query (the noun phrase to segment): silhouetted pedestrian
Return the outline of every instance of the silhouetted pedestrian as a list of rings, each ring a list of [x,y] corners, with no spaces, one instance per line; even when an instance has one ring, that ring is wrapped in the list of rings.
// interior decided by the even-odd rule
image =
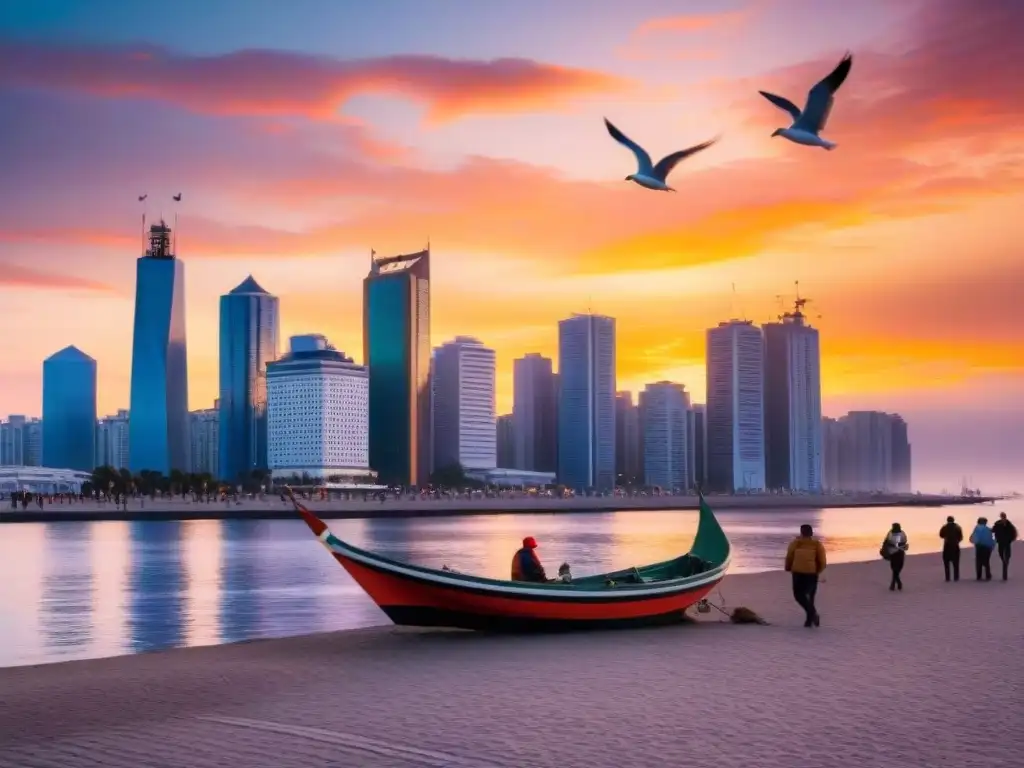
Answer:
[[[805,612],[805,627],[820,626],[820,618],[815,605],[816,592],[820,575],[826,567],[826,555],[824,547],[821,542],[813,537],[813,528],[805,523],[800,529],[800,535],[789,544],[785,560],[785,570],[792,573],[792,587],[794,598]]]
[[[991,530],[987,525],[987,518],[980,517],[970,537],[970,541],[975,547],[976,580],[983,580],[990,581],[992,577],[990,564],[992,552],[996,545],[995,539]]]
[[[946,582],[951,581],[951,569],[953,581],[959,581],[960,545],[963,540],[962,528],[956,523],[953,516],[948,516],[945,525],[939,530],[939,535],[943,542],[942,557]]]
[[[1008,520],[1006,513],[1002,512],[999,519],[992,527],[992,532],[996,542],[997,550],[1002,566],[1002,580],[1006,581],[1008,577],[1008,567],[1011,556],[1012,545],[1019,535],[1013,523]]]
[[[909,547],[909,542],[899,523],[893,523],[889,532],[883,542],[881,550],[883,558],[889,561],[891,570],[890,591],[902,590],[903,586],[901,575],[905,562],[905,554]]]

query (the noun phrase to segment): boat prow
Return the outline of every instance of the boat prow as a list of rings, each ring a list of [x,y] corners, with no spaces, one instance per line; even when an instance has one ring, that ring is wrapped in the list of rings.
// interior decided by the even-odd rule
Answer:
[[[502,631],[552,630],[623,627],[680,621],[686,609],[700,601],[723,579],[729,564],[731,548],[726,536],[703,496],[699,496],[700,521],[690,552],[665,562],[576,579],[571,582],[532,583],[492,579],[400,562],[357,547],[333,535],[326,524],[290,494],[298,513],[321,543],[396,625]]]

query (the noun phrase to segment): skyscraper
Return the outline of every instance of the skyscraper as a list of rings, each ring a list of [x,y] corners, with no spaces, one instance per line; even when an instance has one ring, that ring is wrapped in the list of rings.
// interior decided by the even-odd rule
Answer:
[[[614,318],[588,314],[578,314],[559,322],[559,340],[558,469],[560,482],[578,491],[591,488],[606,492],[614,488],[616,435],[615,426],[616,360]]]
[[[898,415],[875,411],[851,411],[838,420],[828,420],[825,425],[828,435],[826,459],[830,474],[834,472],[839,476],[837,482],[828,477],[829,488],[850,491],[873,492],[879,491],[906,492],[911,491],[911,450],[906,422]]]
[[[822,417],[822,462],[823,472],[822,487],[828,491],[842,490],[842,461],[843,425],[836,418]]]
[[[716,491],[759,490],[765,488],[763,336],[760,330],[748,321],[731,320],[707,331],[707,376],[706,431],[709,486]]]
[[[528,353],[523,357],[515,360],[513,370],[513,430],[515,449],[514,467],[519,470],[542,472],[554,472],[557,464],[557,401],[556,382],[551,359],[536,353]]]
[[[487,348],[477,338],[459,336],[435,349],[432,369],[433,409],[434,465],[437,470],[458,465],[467,470],[487,470],[497,467],[495,383],[496,357],[494,350]]]
[[[430,333],[430,253],[428,249],[414,254],[380,258],[371,252],[371,270],[364,280],[364,360],[369,372],[369,461],[382,482],[405,485],[425,485],[432,470],[432,424],[431,391],[429,377],[431,356]]]
[[[233,483],[259,469],[267,469],[266,392],[266,364],[278,357],[279,309],[278,299],[263,289],[250,274],[239,286],[220,298],[219,424],[218,477]],[[206,472],[210,461],[203,461]]]
[[[73,346],[68,346],[46,359],[43,364],[43,465],[51,468],[76,470],[90,472],[97,467],[95,454],[96,430],[96,386],[97,368],[95,360]]]
[[[137,273],[133,339],[130,408],[129,469],[133,472],[152,470],[168,475],[173,468],[185,472],[189,466],[189,438],[187,353],[185,320],[184,265],[172,252],[170,228],[162,221],[149,229],[149,250],[137,262]]]
[[[642,465],[640,455],[643,450],[643,436],[640,430],[639,407],[633,403],[632,393],[628,391],[617,392],[615,401],[616,413],[616,467],[617,483],[623,485],[645,483],[640,469]]]
[[[908,426],[905,420],[897,414],[892,414],[891,419],[893,448],[892,453],[892,480],[891,487],[893,491],[909,494],[912,490],[912,454]]]
[[[127,469],[129,461],[129,428],[130,414],[127,409],[119,409],[116,414],[106,416],[98,420],[96,428],[96,466],[109,466],[116,470]]]
[[[667,491],[687,491],[692,485],[690,461],[690,431],[688,423],[689,396],[682,384],[666,381],[646,385],[640,396],[644,410],[644,431],[643,436],[645,479],[645,485],[659,487]]]
[[[793,312],[784,313],[777,323],[764,324],[764,412],[766,483],[768,488],[818,492],[822,491],[822,430],[819,335],[817,330],[806,324],[802,308],[805,300],[797,298]]]
[[[221,441],[220,437],[221,421],[219,410],[219,401],[215,401],[213,408],[194,411],[189,413],[190,427],[190,472],[198,474],[209,474],[215,479],[226,479],[234,485],[239,483],[240,477],[221,474],[220,455]]]
[[[508,469],[518,468],[515,464],[515,451],[513,414],[505,414],[497,417],[496,428],[497,456],[497,464],[499,468]]]
[[[694,484],[703,489],[707,484],[707,451],[706,428],[706,408],[704,404],[692,404],[690,412],[692,416],[693,428],[692,448],[694,473],[693,474]]]

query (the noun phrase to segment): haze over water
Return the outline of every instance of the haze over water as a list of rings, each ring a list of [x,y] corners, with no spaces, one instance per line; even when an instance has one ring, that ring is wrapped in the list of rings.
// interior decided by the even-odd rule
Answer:
[[[4,524],[0,533],[0,667],[119,655],[183,646],[204,645],[388,624],[386,617],[327,554],[300,521],[231,521]],[[357,545],[402,560],[439,567],[444,563],[466,572],[507,579],[510,558],[525,534],[538,538],[541,556],[550,571],[568,559],[576,576],[663,560],[688,551],[696,526],[696,512],[625,512],[586,514],[525,514],[445,518],[332,521],[333,532]],[[937,532],[948,513],[957,517],[967,535],[977,516],[993,519],[1003,510],[1019,525],[1024,521],[1024,502],[1014,501],[987,507],[724,511],[718,515],[735,548],[730,574],[780,569],[786,544],[802,522],[811,522],[827,544],[831,563],[877,559],[878,545],[891,522],[899,520],[909,535],[912,554],[939,550]],[[721,588],[728,600],[728,577]]]

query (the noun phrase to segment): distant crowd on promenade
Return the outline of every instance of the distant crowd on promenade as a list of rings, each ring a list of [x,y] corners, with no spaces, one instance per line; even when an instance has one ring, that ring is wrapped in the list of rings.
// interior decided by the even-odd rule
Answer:
[[[821,618],[816,605],[816,597],[819,580],[827,565],[826,549],[822,541],[815,537],[812,526],[805,524],[800,527],[800,535],[789,544],[785,558],[785,570],[792,574],[792,590],[795,601],[805,612],[805,627],[820,627]],[[1007,582],[1013,544],[1018,538],[1018,530],[1003,511],[991,528],[986,517],[979,517],[969,537],[975,556],[975,573],[977,581],[992,581],[991,561],[993,553],[997,554],[1002,566],[1002,580]],[[910,542],[900,523],[895,522],[885,536],[879,551],[880,558],[888,562],[890,574],[889,591],[903,591],[902,574]],[[946,582],[958,582],[960,578],[961,545],[964,540],[963,530],[953,516],[948,516],[937,534],[943,543],[941,555]]]

